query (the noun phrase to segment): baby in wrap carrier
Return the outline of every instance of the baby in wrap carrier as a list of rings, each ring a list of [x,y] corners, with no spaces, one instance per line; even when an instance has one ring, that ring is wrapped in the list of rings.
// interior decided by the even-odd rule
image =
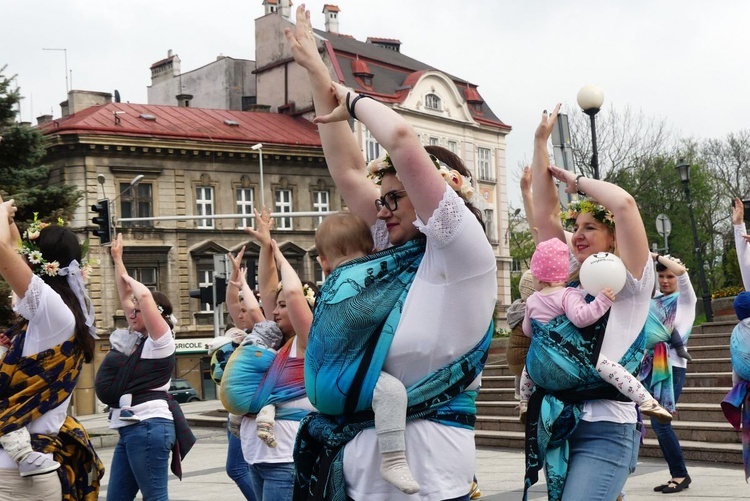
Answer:
[[[385,372],[381,371],[373,393],[372,406],[375,418],[374,423],[381,455],[381,463],[380,472],[384,479],[405,493],[412,494],[419,491],[419,485],[414,479],[406,459],[405,450],[405,433],[407,398],[406,389],[399,379]],[[364,220],[350,213],[338,213],[326,217],[321,223],[316,231],[315,244],[319,262],[325,275],[329,275],[337,267],[355,259],[372,254],[374,245],[370,228]]]

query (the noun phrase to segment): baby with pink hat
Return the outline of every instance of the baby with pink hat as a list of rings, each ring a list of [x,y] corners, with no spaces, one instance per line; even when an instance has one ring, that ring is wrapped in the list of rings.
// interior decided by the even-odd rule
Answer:
[[[533,335],[532,320],[545,324],[564,314],[577,327],[582,328],[591,325],[607,313],[616,298],[611,288],[604,288],[590,303],[586,299],[587,294],[583,289],[567,286],[570,262],[570,251],[566,243],[553,237],[538,244],[532,257],[530,267],[532,275],[537,282],[537,291],[526,300],[526,314],[523,321],[523,331],[529,338]],[[623,366],[599,353],[596,368],[601,378],[614,386],[624,395],[639,405],[641,413],[656,418],[659,422],[666,423],[672,421],[672,415],[660,405],[636,377],[630,374]],[[534,384],[524,367],[521,379],[520,421],[524,422],[528,401],[533,391]]]

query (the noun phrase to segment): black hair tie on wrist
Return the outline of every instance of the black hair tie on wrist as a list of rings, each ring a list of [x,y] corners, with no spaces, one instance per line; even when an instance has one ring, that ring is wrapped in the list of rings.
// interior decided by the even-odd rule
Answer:
[[[575,187],[578,194],[578,195],[582,196],[586,196],[586,195],[579,187],[579,180],[586,177],[582,174],[580,174],[576,176],[575,181]]]
[[[347,96],[347,109],[349,113],[352,118],[357,119],[355,112],[355,106],[357,102],[361,99],[366,98],[373,99],[371,96],[362,94],[358,94],[352,101],[351,99],[351,104],[349,104],[348,95]]]

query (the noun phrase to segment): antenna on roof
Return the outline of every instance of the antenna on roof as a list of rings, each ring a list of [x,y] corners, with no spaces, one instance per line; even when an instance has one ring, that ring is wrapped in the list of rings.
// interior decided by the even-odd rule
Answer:
[[[114,102],[116,103],[120,103],[121,101],[121,99],[119,91],[116,88],[114,91]]]

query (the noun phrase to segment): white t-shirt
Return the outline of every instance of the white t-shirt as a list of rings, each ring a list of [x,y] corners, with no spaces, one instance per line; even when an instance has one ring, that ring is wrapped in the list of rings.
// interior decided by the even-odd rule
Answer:
[[[15,311],[29,321],[22,356],[28,356],[33,355],[61,344],[73,336],[75,329],[75,317],[59,295],[37,275],[33,275],[25,295],[16,304]],[[50,435],[57,435],[65,420],[68,406],[72,395],[56,407],[36,419],[31,421],[27,427],[29,432]],[[17,463],[10,458],[5,451],[0,448],[0,469],[10,469],[17,470]]]
[[[426,224],[419,220],[414,223],[428,239],[425,254],[405,301],[404,309],[383,369],[400,380],[407,388],[423,378],[468,352],[479,342],[487,330],[494,311],[497,293],[496,258],[478,221],[452,189],[446,186],[446,192],[440,204]],[[348,495],[356,500],[379,501],[419,500],[426,501],[449,499],[467,494],[475,469],[475,447],[473,430],[448,426],[425,420],[414,420],[406,423],[406,453],[412,473],[420,486],[420,493],[406,495],[382,479],[379,470],[381,459],[374,429],[364,430],[346,445],[344,453],[344,473]],[[387,242],[375,241],[376,247],[385,249]],[[481,381],[478,377],[470,388],[476,389]],[[373,231],[377,235],[383,235],[383,231]]]
[[[273,448],[267,446],[256,434],[257,428],[255,418],[244,416],[241,425],[241,441],[244,460],[249,464],[272,463],[293,463],[293,449],[300,421],[277,419],[273,426],[273,432],[277,442],[277,447]],[[306,396],[299,399],[279,404],[277,408],[285,408],[302,409],[311,412],[316,410]],[[297,358],[297,339],[295,336],[290,349],[290,358]]]
[[[626,353],[643,329],[649,311],[651,295],[654,285],[655,274],[653,262],[650,258],[645,261],[641,279],[637,281],[628,270],[625,286],[617,295],[611,309],[602,344],[601,353],[609,359],[617,361]],[[634,423],[638,420],[634,402],[622,402],[611,400],[595,400],[585,402],[581,419],[589,422],[604,421],[619,423]]]
[[[174,336],[170,329],[155,341],[148,335],[143,342],[144,346],[141,355],[141,359],[157,359],[166,358],[170,356],[175,352],[176,348]],[[151,418],[162,418],[173,420],[173,417],[166,400],[158,399],[145,402],[131,407],[131,410],[139,417],[141,421]],[[112,414],[110,420],[109,428],[116,429],[135,424],[138,422],[127,422],[119,419],[120,413],[120,408],[112,408]],[[153,391],[161,391],[165,392],[169,390],[171,380],[162,386],[151,389]]]

